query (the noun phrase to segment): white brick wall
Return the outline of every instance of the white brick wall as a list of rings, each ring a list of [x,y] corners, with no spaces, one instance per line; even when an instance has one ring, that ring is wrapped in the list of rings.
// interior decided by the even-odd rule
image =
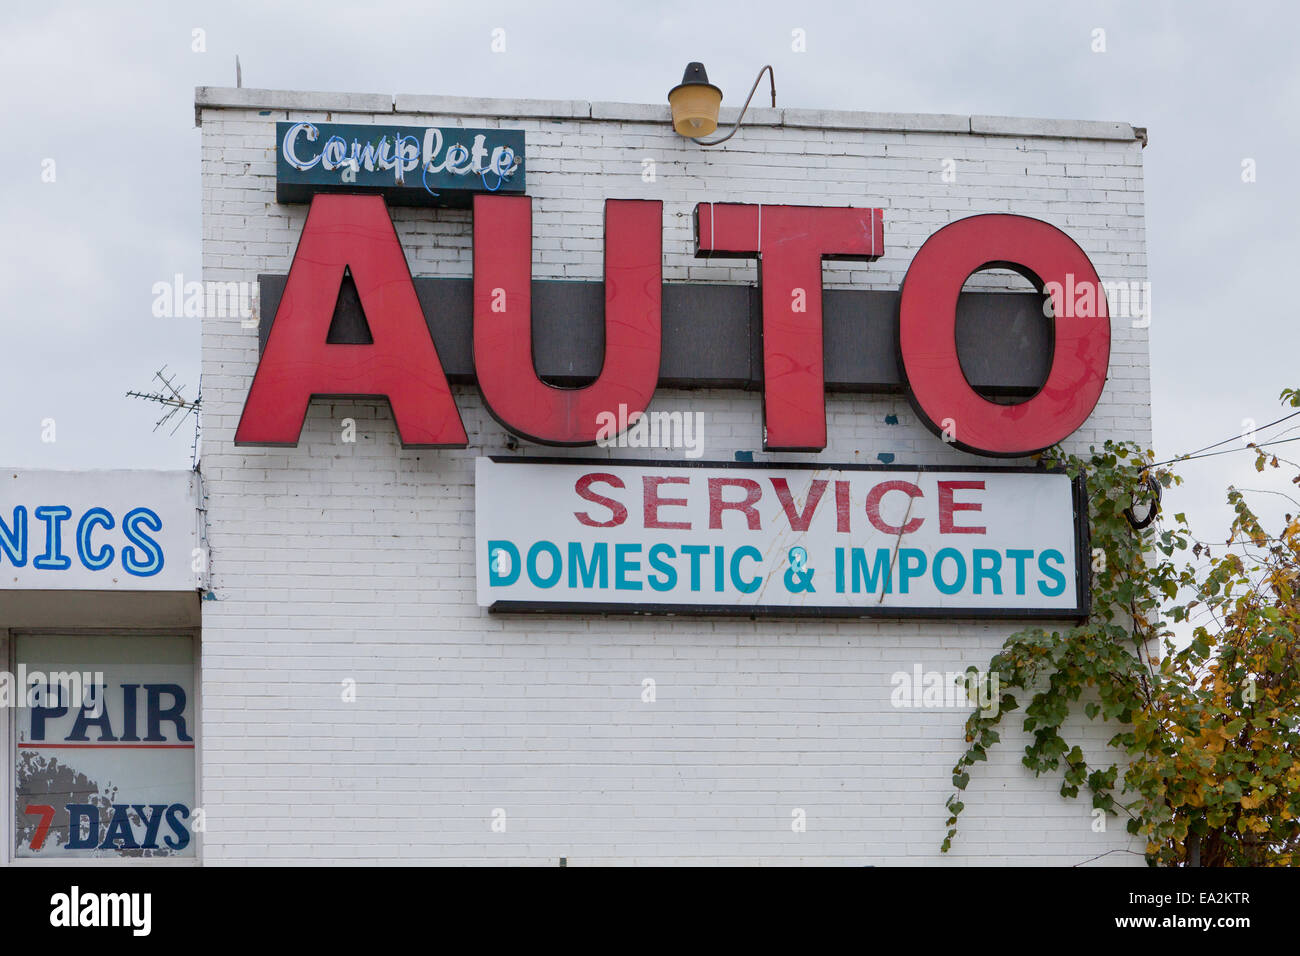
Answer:
[[[203,332],[203,469],[209,496],[213,599],[204,602],[202,752],[207,862],[428,860],[444,862],[595,863],[1077,863],[1114,850],[1139,849],[1116,819],[1094,834],[1088,801],[1058,797],[1059,779],[1034,779],[1018,762],[1024,741],[1013,716],[1000,745],[972,778],[962,832],[948,857],[939,855],[951,766],[961,751],[965,710],[892,709],[891,673],[985,666],[1014,623],[489,616],[474,603],[472,458],[506,451],[505,436],[471,388],[454,388],[471,442],[467,451],[401,451],[386,407],[371,402],[314,403],[298,448],[234,448],[231,439],[257,362],[257,333],[233,320],[208,320]],[[991,210],[1031,215],[1061,226],[1088,252],[1104,281],[1146,279],[1140,142],[1104,132],[1118,124],[1011,125],[977,117],[890,117],[879,131],[835,113],[819,129],[812,114],[764,110],[724,148],[706,151],[675,136],[658,106],[589,108],[586,104],[469,103],[398,97],[398,104],[443,111],[400,113],[397,123],[516,127],[527,131],[529,193],[534,197],[534,274],[539,278],[601,278],[603,198],[653,198],[665,201],[665,280],[754,282],[755,263],[693,259],[690,212],[700,200],[884,207],[886,254],[876,263],[827,263],[826,287],[896,289],[920,243],[946,222]],[[308,207],[274,202],[275,121],[395,122],[393,113],[357,114],[375,99],[226,91],[226,98],[201,90],[204,279],[231,282],[287,271]],[[828,450],[785,458],[872,462],[884,451],[901,463],[982,462],[934,439],[900,396],[828,396]],[[1092,418],[1070,441],[1078,450],[1109,436],[1150,441],[1147,333],[1115,321],[1109,384]],[[414,275],[471,275],[469,213],[398,208],[393,215]],[[761,448],[761,397],[754,392],[659,392],[653,408],[704,411],[707,459]],[[635,456],[638,450],[554,450],[522,445],[543,454]],[[1113,728],[1097,725],[1080,731],[1098,756]],[[341,418],[357,419],[357,444],[340,442]],[[657,703],[641,703],[641,681],[656,680]],[[807,832],[791,832],[792,809],[807,811]],[[344,679],[357,680],[357,703],[340,701]],[[491,832],[493,809],[507,810],[507,832]],[[941,181],[942,159],[956,160],[956,182]],[[1141,862],[1133,853],[1109,853],[1099,863]],[[656,182],[641,181],[644,158],[656,161]]]

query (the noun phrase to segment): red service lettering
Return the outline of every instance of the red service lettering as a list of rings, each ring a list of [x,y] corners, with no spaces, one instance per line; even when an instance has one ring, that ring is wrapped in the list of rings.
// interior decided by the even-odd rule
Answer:
[[[714,530],[722,529],[722,511],[733,510],[744,514],[749,530],[759,530],[761,524],[759,515],[755,506],[762,496],[761,486],[755,480],[743,478],[708,478],[709,506],[709,529]],[[745,493],[744,498],[738,501],[728,501],[723,498],[723,490],[730,487],[742,489]]]
[[[923,491],[914,483],[898,480],[892,480],[876,484],[868,494],[865,505],[866,513],[869,520],[876,529],[891,535],[909,534],[917,531],[921,526],[924,519],[920,517],[912,518],[899,527],[891,524],[880,515],[880,505],[884,495],[891,491],[903,492],[913,499],[923,497]]]
[[[597,493],[590,490],[593,483],[600,482],[621,489],[625,487],[623,480],[615,475],[607,473],[591,473],[580,477],[575,484],[575,492],[583,499],[606,508],[611,512],[611,517],[603,522],[594,518],[588,513],[575,512],[575,516],[580,523],[586,526],[607,528],[623,524],[628,516],[627,508],[616,500]]]
[[[691,526],[690,521],[665,521],[660,519],[658,509],[662,507],[672,506],[679,507],[686,506],[689,502],[684,498],[663,498],[659,496],[659,486],[665,484],[689,484],[690,479],[686,476],[644,476],[643,484],[644,527],[648,529],[669,529],[690,530]]]
[[[982,511],[982,504],[978,502],[959,502],[954,500],[954,492],[958,490],[985,490],[984,480],[940,480],[938,484],[939,512],[939,528],[941,534],[985,534],[987,529],[983,526],[958,526],[954,524],[953,515],[955,511]]]

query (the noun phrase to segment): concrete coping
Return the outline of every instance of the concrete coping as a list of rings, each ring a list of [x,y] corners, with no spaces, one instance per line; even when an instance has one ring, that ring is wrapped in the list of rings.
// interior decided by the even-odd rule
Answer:
[[[201,126],[204,109],[251,109],[375,114],[379,113],[568,120],[597,120],[667,124],[670,117],[668,105],[558,100],[477,98],[415,94],[368,94],[255,89],[200,86],[195,89],[195,125]],[[747,126],[899,132],[971,133],[981,135],[1123,141],[1147,142],[1146,129],[1123,122],[1007,117],[979,115],[929,114],[776,108],[752,106],[744,118]],[[731,126],[739,115],[739,107],[724,107],[719,118],[722,127]]]

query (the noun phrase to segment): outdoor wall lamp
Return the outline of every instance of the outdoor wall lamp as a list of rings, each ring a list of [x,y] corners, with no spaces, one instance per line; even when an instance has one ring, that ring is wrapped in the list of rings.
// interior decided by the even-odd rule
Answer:
[[[668,98],[672,112],[673,126],[677,133],[703,146],[714,146],[726,141],[737,132],[764,72],[770,77],[772,106],[775,107],[775,85],[773,68],[768,64],[761,69],[737,120],[731,131],[721,138],[707,142],[699,139],[717,130],[722,93],[719,88],[709,83],[704,65],[699,62],[690,62],[686,69],[681,83],[669,91]]]

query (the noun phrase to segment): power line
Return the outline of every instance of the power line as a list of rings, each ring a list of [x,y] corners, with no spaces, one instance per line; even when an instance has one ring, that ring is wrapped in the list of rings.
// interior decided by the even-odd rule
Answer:
[[[1148,467],[1156,467],[1202,457],[1210,457],[1235,451],[1245,450],[1251,447],[1264,447],[1268,444],[1279,444],[1285,442],[1277,441],[1268,443],[1248,445],[1242,447],[1208,455],[1201,454],[1231,442],[1241,440],[1244,435],[1236,434],[1220,441],[1196,450],[1165,461],[1155,463]],[[1299,410],[1260,427],[1257,430],[1265,430],[1300,415]],[[1286,439],[1290,441],[1295,439]]]
[[[1206,454],[1197,454],[1189,455],[1154,464],[1147,467],[1157,467],[1162,465],[1217,456],[1250,450],[1259,450],[1280,444],[1284,444],[1300,440],[1300,435],[1292,438],[1248,445],[1238,448],[1227,449]],[[1217,446],[1206,446],[1212,448]]]

